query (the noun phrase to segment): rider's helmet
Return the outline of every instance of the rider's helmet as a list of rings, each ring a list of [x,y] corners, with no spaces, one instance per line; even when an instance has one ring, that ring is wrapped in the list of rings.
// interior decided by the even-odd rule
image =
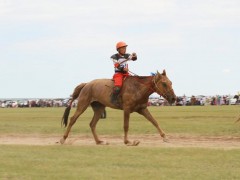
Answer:
[[[125,42],[121,41],[117,43],[116,46],[116,50],[117,50],[122,47],[127,47],[128,46]]]

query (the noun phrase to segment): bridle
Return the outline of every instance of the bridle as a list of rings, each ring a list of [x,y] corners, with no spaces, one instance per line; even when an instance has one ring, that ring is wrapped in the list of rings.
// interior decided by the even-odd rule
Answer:
[[[156,80],[156,74],[153,78],[153,80],[154,88],[158,90],[160,92],[161,92],[161,91],[157,85]],[[160,93],[160,97],[161,96],[165,98],[166,100],[167,98],[168,91],[169,92],[174,90],[172,88],[170,89],[165,93]],[[153,91],[156,92],[156,91],[157,90]]]
[[[153,77],[152,81],[153,83],[153,87],[151,82],[151,85],[150,83],[149,89],[152,93],[157,92],[156,89],[160,92],[161,92],[161,91],[157,85],[156,80],[156,75],[153,75],[155,76],[151,76]],[[166,90],[166,93],[160,93],[160,96],[165,97],[163,98],[167,99],[167,95],[168,93],[173,91],[172,87],[171,90],[170,88],[167,92]],[[135,76],[140,76],[130,71],[129,72]],[[144,85],[149,86],[147,84]]]

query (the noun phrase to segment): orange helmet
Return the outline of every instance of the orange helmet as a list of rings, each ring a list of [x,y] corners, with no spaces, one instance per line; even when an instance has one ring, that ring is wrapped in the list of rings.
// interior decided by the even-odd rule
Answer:
[[[116,46],[117,51],[119,48],[128,46],[125,42],[121,41],[117,43]]]

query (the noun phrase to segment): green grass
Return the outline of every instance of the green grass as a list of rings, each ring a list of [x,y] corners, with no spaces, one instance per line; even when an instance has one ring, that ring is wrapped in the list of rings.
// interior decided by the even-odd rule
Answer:
[[[236,117],[240,114],[240,106],[194,106],[190,107],[151,107],[150,110],[153,115],[159,123],[163,130],[169,133],[180,133],[198,135],[239,135],[239,125],[234,123],[236,121]],[[57,134],[65,132],[60,123],[64,110],[63,108],[29,108],[23,109],[17,108],[19,109],[0,109],[0,133],[11,134],[21,133],[28,134],[36,133],[39,134]],[[107,119],[100,120],[97,127],[98,132],[102,134],[119,135],[123,133],[123,114],[121,110],[107,109]],[[147,133],[152,134],[157,132],[154,126],[143,117],[136,113],[132,113],[130,119],[130,133],[137,134],[145,134]],[[73,127],[72,132],[83,133],[81,134],[91,133],[89,125],[93,114],[91,108],[88,108],[79,118]],[[74,107],[71,112],[71,116],[75,111]]]
[[[143,147],[141,145],[137,147],[119,146],[59,145],[35,146],[25,145],[0,145],[0,179],[65,179],[143,179],[204,179],[208,180],[231,179],[240,179],[239,166],[240,168],[240,149],[219,149],[197,148]],[[203,107],[150,107],[150,110],[163,129],[168,133],[188,134],[192,136],[240,136],[240,125],[234,123],[240,111],[239,106],[207,106]],[[64,108],[31,108],[19,109],[0,109],[0,135],[39,135],[50,136],[57,135],[62,136],[65,129],[61,127],[60,123]],[[100,120],[97,128],[99,135],[123,135],[123,119],[122,111],[110,109],[107,109],[107,119]],[[130,134],[157,134],[157,131],[152,124],[136,113],[131,114],[130,129]],[[78,120],[74,126],[71,135],[76,135],[83,134],[92,135],[89,126],[93,111],[89,108]],[[72,109],[71,114],[72,115],[76,109]]]
[[[152,114],[166,133],[179,133],[197,135],[205,135],[209,136],[216,135],[240,135],[239,125],[234,123],[236,121],[236,117],[240,114],[240,106],[196,106],[188,107],[151,107],[149,108]],[[27,108],[23,109],[17,108],[19,109],[0,109],[0,134],[48,134],[61,134],[66,130],[60,127],[61,118],[65,108]],[[111,109],[107,108],[107,119],[100,120],[97,126],[97,130],[100,134],[119,135],[123,135],[123,111]],[[143,117],[136,113],[132,113],[130,119],[130,126],[129,133],[134,134],[153,134],[157,133],[156,128]],[[91,108],[88,108],[78,119],[71,132],[74,134],[77,133],[86,134],[91,133],[89,126],[89,124],[93,115]],[[75,111],[74,107],[71,111],[72,116]]]
[[[211,180],[228,179],[240,179],[239,171],[240,163],[240,150],[227,150],[229,151],[197,148],[157,148],[135,147],[91,146],[84,146],[80,147],[74,146],[25,146],[4,146],[0,148],[1,157],[0,174],[0,179],[61,179],[136,179],[207,179]]]

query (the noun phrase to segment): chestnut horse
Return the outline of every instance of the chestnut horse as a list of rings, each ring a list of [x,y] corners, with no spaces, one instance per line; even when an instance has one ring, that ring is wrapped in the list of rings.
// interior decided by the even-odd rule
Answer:
[[[63,144],[67,138],[72,127],[76,121],[79,116],[86,110],[89,105],[91,105],[94,112],[93,118],[90,123],[90,127],[95,140],[96,144],[108,144],[100,140],[96,132],[96,126],[100,118],[106,107],[123,110],[124,114],[124,143],[127,145],[138,145],[139,141],[132,142],[128,140],[128,134],[130,113],[136,112],[142,115],[154,125],[157,129],[164,141],[167,141],[166,136],[162,129],[159,126],[157,121],[152,116],[147,108],[148,100],[150,95],[155,92],[162,96],[171,104],[175,102],[176,96],[172,87],[172,82],[168,78],[165,69],[161,75],[158,71],[155,76],[130,76],[125,79],[119,96],[118,97],[118,104],[111,103],[111,96],[113,89],[114,85],[113,80],[109,79],[96,79],[87,83],[83,83],[77,86],[72,94],[72,98],[69,105],[65,110],[62,121],[62,123],[67,129],[63,137],[60,141],[61,144]],[[71,103],[78,98],[78,103],[76,111],[74,115],[70,118],[70,122],[68,125],[68,118],[71,107]]]

